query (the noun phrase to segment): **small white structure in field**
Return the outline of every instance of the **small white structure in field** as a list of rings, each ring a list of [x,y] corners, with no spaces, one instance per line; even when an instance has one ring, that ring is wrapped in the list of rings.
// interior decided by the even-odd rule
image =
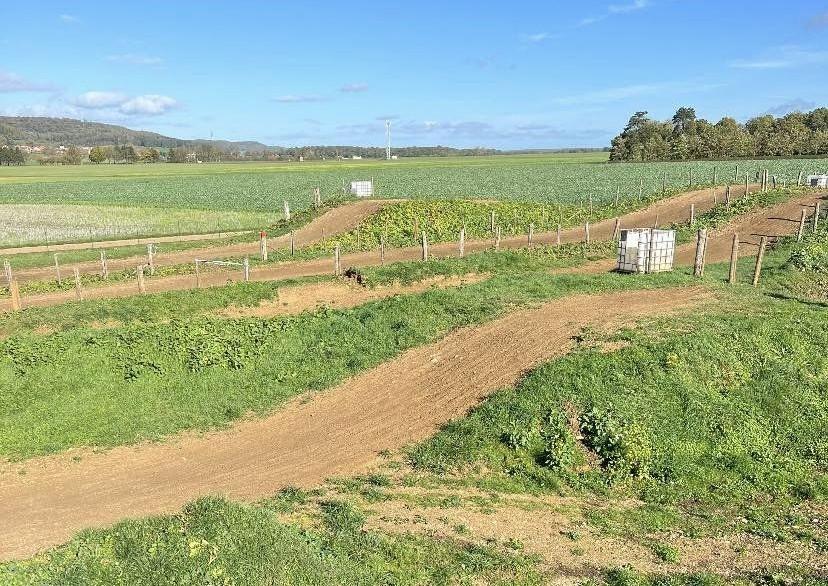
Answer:
[[[653,273],[669,271],[673,269],[676,239],[674,230],[663,230],[650,228],[622,230],[618,246],[618,259],[617,268],[618,272],[635,273]]]
[[[373,178],[370,180],[366,180],[350,181],[350,193],[358,197],[371,197],[374,193],[374,187]]]
[[[810,187],[823,188],[828,188],[828,175],[822,174],[824,175],[809,175],[806,181],[806,185]]]

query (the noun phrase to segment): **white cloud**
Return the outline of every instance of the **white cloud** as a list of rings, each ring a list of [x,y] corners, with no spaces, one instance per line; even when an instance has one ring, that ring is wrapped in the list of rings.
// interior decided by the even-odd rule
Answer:
[[[635,84],[585,92],[581,94],[559,97],[552,100],[556,105],[572,106],[609,103],[648,95],[665,94],[679,94],[703,92],[712,90],[721,87],[721,84],[710,84],[687,82],[658,82],[660,83]]]
[[[367,83],[349,83],[344,85],[339,90],[344,93],[356,93],[368,91],[369,87]]]
[[[73,99],[72,102],[76,106],[87,109],[98,109],[109,108],[119,106],[126,102],[128,98],[124,95],[118,92],[98,91],[90,91],[82,94]]]
[[[145,66],[160,65],[164,61],[160,57],[129,53],[127,54],[108,55],[105,59],[110,62],[130,64],[131,65],[147,65]]]
[[[822,64],[828,62],[828,51],[814,51],[801,48],[797,46],[783,46],[775,49],[767,55],[753,59],[738,59],[730,62],[728,67],[742,69],[784,69]]]
[[[313,94],[299,95],[291,94],[276,97],[272,100],[279,103],[308,103],[324,101],[327,98]]]
[[[63,22],[69,24],[75,24],[80,23],[80,19],[72,15],[66,14],[61,14],[60,16],[59,14],[59,19]]]
[[[588,26],[602,21],[614,15],[625,14],[642,10],[652,6],[651,0],[634,0],[630,3],[624,4],[617,4],[609,5],[604,13],[599,15],[595,15],[581,19],[578,24],[579,27]]]
[[[35,82],[26,79],[21,76],[11,72],[0,71],[0,93],[25,92],[45,92],[54,91],[55,87],[50,84]]]
[[[794,99],[783,103],[769,109],[764,113],[771,114],[778,117],[783,116],[792,112],[806,112],[815,108],[817,104],[813,102],[799,98]]]
[[[553,37],[550,33],[546,32],[540,32],[538,33],[523,35],[523,40],[527,42],[534,43],[538,43],[552,38]]]
[[[814,51],[802,48],[795,45],[786,45],[774,49],[766,54],[754,59],[736,59],[727,65],[736,69],[789,69],[795,67],[805,67],[811,65],[817,65],[828,62],[828,51]]]
[[[154,116],[162,114],[179,106],[179,103],[173,98],[161,95],[150,94],[133,97],[129,99],[120,105],[118,109],[121,113],[129,115],[149,115]]]

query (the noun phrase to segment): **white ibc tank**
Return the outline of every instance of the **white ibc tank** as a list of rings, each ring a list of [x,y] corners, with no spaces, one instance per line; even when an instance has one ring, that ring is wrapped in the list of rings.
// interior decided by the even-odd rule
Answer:
[[[828,175],[809,175],[806,180],[806,184],[811,187],[820,188],[828,188]]]
[[[651,273],[671,271],[673,267],[676,240],[674,230],[662,230],[650,228],[622,230],[618,246],[618,259],[617,268],[618,272],[635,273]]]
[[[350,181],[350,193],[358,197],[368,197],[372,196],[374,192],[373,185],[373,180],[361,180],[357,181]]]

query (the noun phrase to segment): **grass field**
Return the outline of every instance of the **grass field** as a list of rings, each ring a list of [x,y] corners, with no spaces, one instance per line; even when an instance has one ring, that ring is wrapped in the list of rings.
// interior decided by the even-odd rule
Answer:
[[[0,169],[0,204],[123,206],[123,212],[108,208],[95,225],[83,223],[76,227],[70,221],[60,228],[54,227],[54,213],[48,210],[28,216],[25,225],[13,229],[15,209],[0,207],[0,246],[20,242],[45,242],[44,229],[71,236],[132,234],[144,227],[154,234],[178,232],[177,218],[189,226],[188,232],[222,230],[263,225],[282,216],[283,201],[288,201],[295,212],[310,207],[313,188],[319,186],[325,199],[342,197],[344,181],[374,178],[378,197],[408,198],[491,199],[585,206],[590,199],[598,206],[613,201],[617,194],[627,205],[662,191],[662,187],[674,191],[694,185],[728,182],[743,183],[747,173],[753,182],[757,170],[766,168],[782,182],[795,182],[801,170],[807,173],[828,168],[827,159],[631,164],[609,164],[602,153],[582,155],[528,155],[413,159],[396,161],[349,161],[269,164],[255,163],[184,165],[86,165],[78,167],[25,167]],[[185,210],[208,210],[221,213],[214,216],[188,215]],[[165,210],[157,213],[145,208]]]

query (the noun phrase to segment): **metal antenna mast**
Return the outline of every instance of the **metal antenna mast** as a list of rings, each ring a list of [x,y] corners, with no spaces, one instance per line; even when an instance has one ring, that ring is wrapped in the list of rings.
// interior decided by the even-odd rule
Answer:
[[[386,133],[386,160],[391,160],[391,123],[390,119],[385,121]]]

